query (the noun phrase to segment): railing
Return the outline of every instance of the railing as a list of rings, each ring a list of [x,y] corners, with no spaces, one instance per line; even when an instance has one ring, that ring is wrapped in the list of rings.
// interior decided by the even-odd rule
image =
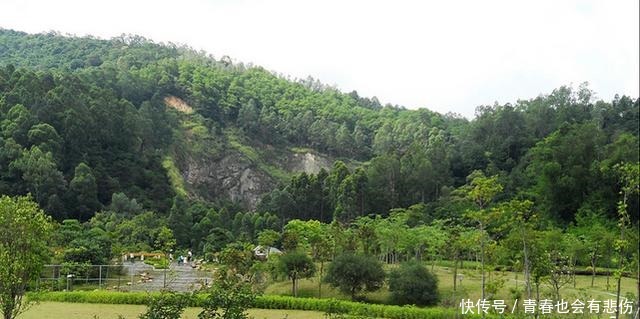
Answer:
[[[142,262],[137,261],[113,265],[96,265],[78,264],[46,265],[40,277],[36,283],[36,289],[49,290],[72,290],[76,289],[89,290],[101,289],[121,291],[157,291],[161,290],[192,291],[208,286],[212,279],[211,273],[194,269],[187,265],[171,264],[168,269],[156,269]]]

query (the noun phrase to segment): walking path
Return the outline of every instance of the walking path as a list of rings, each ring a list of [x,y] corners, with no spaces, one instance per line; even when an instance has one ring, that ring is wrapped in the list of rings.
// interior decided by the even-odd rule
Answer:
[[[212,273],[197,270],[193,268],[188,264],[178,265],[176,261],[170,265],[169,269],[156,269],[142,262],[137,261],[132,264],[125,264],[127,274],[132,278],[129,285],[129,290],[134,291],[158,291],[163,289],[182,292],[197,290],[211,283],[212,279]]]

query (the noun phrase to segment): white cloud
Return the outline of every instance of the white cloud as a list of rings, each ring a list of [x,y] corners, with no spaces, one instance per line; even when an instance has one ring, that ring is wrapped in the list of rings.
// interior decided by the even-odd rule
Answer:
[[[616,93],[638,96],[639,61],[638,0],[604,1],[451,1],[447,2],[405,1],[299,1],[294,0],[272,1],[121,1],[96,2],[78,1],[29,1],[9,0],[0,3],[0,26],[31,32],[54,30],[82,35],[89,34],[106,37],[127,33],[140,34],[158,41],[180,42],[208,51],[218,57],[228,55],[239,61],[257,64],[278,72],[301,78],[311,75],[329,84],[335,84],[344,91],[357,90],[363,96],[378,96],[382,101],[412,107],[427,107],[441,112],[454,111],[472,117],[476,105],[510,102],[548,92],[561,85],[589,81],[600,98],[609,99]]]

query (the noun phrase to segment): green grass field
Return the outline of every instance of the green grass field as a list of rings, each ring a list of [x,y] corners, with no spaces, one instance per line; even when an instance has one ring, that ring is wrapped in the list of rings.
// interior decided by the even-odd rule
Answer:
[[[20,317],[24,319],[47,318],[55,319],[60,318],[117,318],[120,314],[125,318],[136,318],[145,310],[145,306],[139,305],[83,304],[77,303],[43,302],[36,305]],[[476,300],[480,298],[481,275],[477,269],[467,268],[459,271],[463,278],[455,295],[453,293],[453,270],[445,266],[434,266],[434,272],[439,279],[439,291],[442,299],[441,305],[456,306],[462,298]],[[615,281],[613,277],[609,278],[609,288],[606,276],[597,276],[594,287],[591,287],[591,276],[576,276],[575,289],[572,283],[567,284],[561,291],[561,297],[566,300],[587,300],[594,299],[603,301],[609,299],[615,299]],[[499,289],[494,299],[514,300],[510,290],[516,287],[522,291],[524,287],[522,273],[492,271],[487,274],[487,282],[498,280],[503,281],[504,285]],[[269,310],[253,309],[248,312],[256,319],[265,318],[324,318],[323,312],[291,310]],[[310,279],[299,280],[299,296],[317,298],[319,277]],[[265,293],[275,295],[291,295],[291,281],[285,280],[272,283],[267,288]],[[377,303],[387,303],[389,298],[389,292],[386,286],[379,291],[365,295],[368,302]],[[322,289],[322,298],[333,298],[346,300],[350,298],[323,282]],[[636,289],[635,279],[629,278],[622,278],[622,296],[628,296],[635,295]],[[197,318],[199,308],[188,308],[185,312],[183,318]],[[552,294],[550,288],[544,283],[540,288],[541,298],[549,298]],[[524,293],[520,297],[520,305],[526,297]],[[387,271],[397,266],[385,266]]]
[[[145,311],[146,307],[141,305],[121,305],[99,304],[73,303],[47,302],[42,302],[35,305],[26,312],[18,317],[20,319],[89,319],[97,318],[104,319],[117,319],[120,314],[123,318],[131,319],[136,318]],[[278,319],[289,318],[312,319],[319,319],[324,318],[324,314],[320,312],[293,310],[276,310],[250,309],[248,312],[251,317],[258,319]],[[196,319],[200,309],[198,308],[187,308],[183,314],[182,319]]]
[[[439,293],[443,301],[450,300],[449,302],[466,298],[477,300],[481,298],[481,275],[479,270],[467,268],[457,271],[464,276],[459,286],[454,299],[453,290],[453,268],[441,266],[434,266],[434,271],[439,280]],[[607,288],[607,276],[596,276],[594,287],[591,287],[591,276],[577,275],[575,285],[571,282],[561,289],[561,297],[567,300],[578,298],[582,299],[591,298],[598,300],[615,299],[616,282],[612,275],[609,279],[609,287]],[[499,289],[495,299],[512,300],[512,295],[509,289],[514,288],[524,290],[524,279],[522,273],[494,271],[486,274],[487,282],[494,280],[504,280],[504,286]],[[298,294],[302,297],[318,297],[318,286],[319,276],[309,279],[300,280]],[[267,294],[291,295],[291,281],[279,281],[268,286],[265,292]],[[375,303],[386,303],[389,296],[387,285],[379,291],[366,294],[367,301]],[[332,288],[324,282],[322,288],[322,298],[332,298],[348,300],[349,297]],[[622,296],[629,294],[636,294],[636,286],[635,279],[624,277],[622,281]],[[540,286],[541,297],[553,295],[550,287],[545,283]],[[386,266],[387,272],[396,266]],[[521,298],[526,298],[524,292]],[[428,269],[433,269],[429,264]],[[535,293],[535,286],[533,292]]]

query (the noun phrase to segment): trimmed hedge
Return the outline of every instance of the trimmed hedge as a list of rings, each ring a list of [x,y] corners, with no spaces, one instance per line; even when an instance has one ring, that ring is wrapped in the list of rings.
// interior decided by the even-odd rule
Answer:
[[[258,296],[252,308],[265,309],[303,310],[345,314],[357,316],[396,319],[447,319],[456,317],[456,309],[438,307],[426,308],[421,308],[409,306],[401,306],[370,304],[332,299],[298,298],[288,296],[268,295]],[[159,292],[148,293],[144,292],[73,291],[71,292],[54,292],[32,293],[28,294],[28,298],[35,301],[45,301],[108,304],[131,304],[142,305],[147,304],[151,297]],[[190,306],[201,306],[206,295],[200,294],[195,296]],[[480,318],[480,315],[465,315],[464,318]],[[495,316],[486,316],[487,319]]]
[[[74,303],[86,303],[109,304],[121,304],[146,305],[151,298],[156,293],[136,292],[127,292],[95,291],[72,291],[70,292],[54,292],[28,293],[27,296],[30,300],[39,301],[69,302]]]

